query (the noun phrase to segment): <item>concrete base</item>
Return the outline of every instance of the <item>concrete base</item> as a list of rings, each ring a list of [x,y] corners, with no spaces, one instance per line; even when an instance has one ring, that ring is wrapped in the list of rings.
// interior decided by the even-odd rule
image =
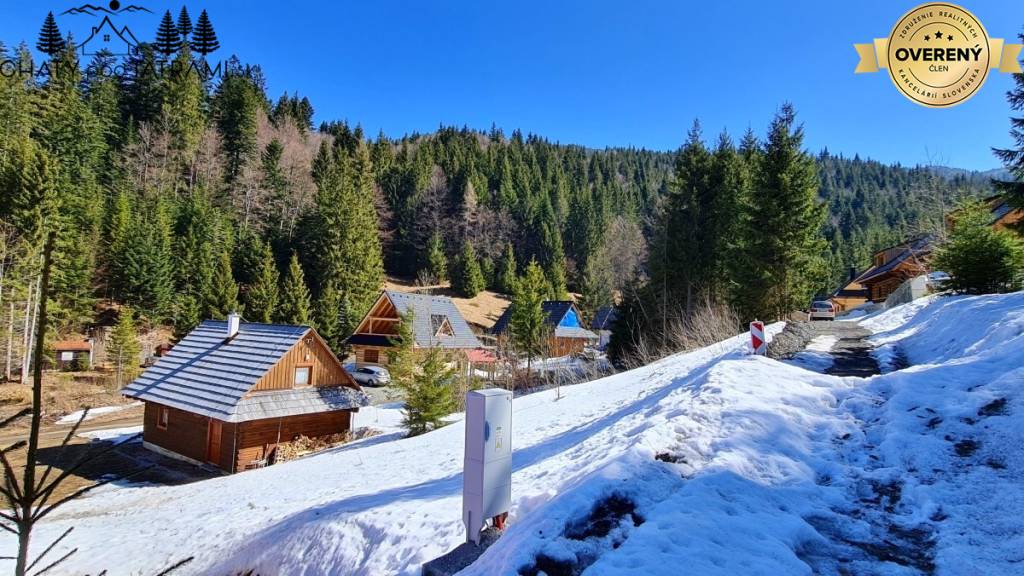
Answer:
[[[149,442],[143,442],[143,447],[163,456],[192,464],[201,468],[225,474],[225,472],[217,467],[207,463],[204,463],[194,459],[172,451]]]
[[[424,564],[422,571],[423,576],[452,576],[470,565],[492,544],[497,541],[501,534],[499,530],[489,526],[481,533],[480,546],[468,541],[442,556]]]

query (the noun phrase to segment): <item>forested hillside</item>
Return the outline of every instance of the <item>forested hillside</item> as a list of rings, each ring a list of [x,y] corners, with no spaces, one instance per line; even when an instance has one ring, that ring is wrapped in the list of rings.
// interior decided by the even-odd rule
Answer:
[[[234,61],[222,77],[207,81],[189,72],[194,59],[186,44],[162,74],[152,64],[162,56],[147,45],[127,61],[126,76],[103,75],[111,56],[79,63],[72,42],[53,54],[49,77],[5,76],[0,79],[0,217],[2,221],[0,316],[8,367],[19,366],[38,298],[36,291],[42,242],[49,232],[56,233],[56,277],[51,311],[56,332],[77,331],[96,321],[97,304],[105,300],[132,306],[149,323],[171,323],[180,335],[205,317],[220,317],[237,308],[251,320],[313,323],[336,348],[370,304],[386,273],[432,281],[448,279],[464,295],[489,287],[506,292],[532,259],[543,268],[551,298],[582,291],[588,310],[611,301],[613,292],[653,272],[645,259],[680,177],[681,153],[622,148],[594,150],[511,131],[442,127],[432,134],[366,135],[356,122],[331,121],[314,127],[314,104],[292,92],[271,100],[261,68]],[[818,193],[829,209],[820,233],[832,246],[820,254],[828,269],[814,276],[815,290],[831,289],[851,266],[863,266],[872,250],[918,230],[934,228],[956,195],[985,193],[988,181],[959,173],[948,178],[928,169],[893,166],[821,153],[816,159]],[[749,133],[736,147],[725,134],[712,139],[707,179],[743,177],[743,154],[758,155],[765,145]],[[714,217],[725,224],[740,208],[722,204]],[[31,60],[24,46],[3,56]],[[687,146],[704,145],[704,136],[695,130]],[[786,130],[799,128],[790,115]]]

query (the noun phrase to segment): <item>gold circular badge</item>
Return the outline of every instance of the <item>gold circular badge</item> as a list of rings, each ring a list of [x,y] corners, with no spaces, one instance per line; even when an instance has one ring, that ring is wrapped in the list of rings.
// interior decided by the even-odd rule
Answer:
[[[901,18],[893,29],[888,41],[887,56],[890,76],[898,89],[913,102],[932,107],[948,107],[964,102],[978,91],[987,77],[990,66],[990,51],[987,33],[977,18],[962,7],[946,3],[930,3],[916,7]]]

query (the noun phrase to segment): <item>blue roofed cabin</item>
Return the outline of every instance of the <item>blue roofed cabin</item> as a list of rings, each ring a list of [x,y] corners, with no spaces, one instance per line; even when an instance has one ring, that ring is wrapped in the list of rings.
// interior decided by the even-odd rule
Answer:
[[[574,302],[567,301],[546,301],[541,304],[545,315],[545,324],[549,329],[549,333],[546,357],[560,357],[581,353],[586,345],[597,345],[600,336],[582,326],[580,312]],[[491,329],[492,333],[500,340],[508,337],[509,325],[512,316],[513,306],[509,306]]]
[[[211,464],[229,473],[262,466],[275,460],[277,445],[301,436],[322,437],[351,430],[352,415],[369,400],[319,335],[311,327],[241,322],[239,315],[231,314],[227,321],[204,321],[122,391],[124,395],[145,402],[143,441],[146,447],[162,454],[199,464]]]

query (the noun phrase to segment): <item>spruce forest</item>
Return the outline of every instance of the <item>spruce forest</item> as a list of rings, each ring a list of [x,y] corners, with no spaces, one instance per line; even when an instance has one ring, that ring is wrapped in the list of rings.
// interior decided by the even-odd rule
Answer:
[[[48,233],[56,234],[53,298],[48,308],[53,336],[84,331],[112,304],[130,306],[144,325],[169,325],[181,336],[202,320],[238,310],[250,321],[312,323],[336,351],[375,298],[387,274],[428,283],[448,280],[456,291],[469,297],[486,288],[511,295],[517,277],[535,260],[544,274],[548,299],[574,292],[587,314],[623,295],[625,308],[651,302],[688,310],[706,298],[731,304],[743,319],[778,317],[837,287],[852,268],[864,268],[873,250],[941,225],[943,212],[959,197],[986,194],[991,184],[983,175],[896,166],[804,150],[802,125],[793,107],[782,103],[775,118],[764,118],[765,135],[704,134],[696,121],[677,152],[622,148],[593,149],[553,142],[539,135],[443,126],[431,134],[367,135],[356,121],[314,122],[314,104],[293,92],[272,99],[260,67],[233,60],[222,76],[209,82],[192,73],[154,73],[153,61],[173,58],[173,70],[189,70],[195,57],[166,18],[156,43],[143,45],[128,61],[124,77],[103,74],[114,57],[105,54],[80,63],[74,44],[48,31],[51,75],[0,77],[0,336],[7,374],[21,366],[37,309],[41,249]],[[3,57],[26,62],[32,58],[25,47],[3,49]]]

